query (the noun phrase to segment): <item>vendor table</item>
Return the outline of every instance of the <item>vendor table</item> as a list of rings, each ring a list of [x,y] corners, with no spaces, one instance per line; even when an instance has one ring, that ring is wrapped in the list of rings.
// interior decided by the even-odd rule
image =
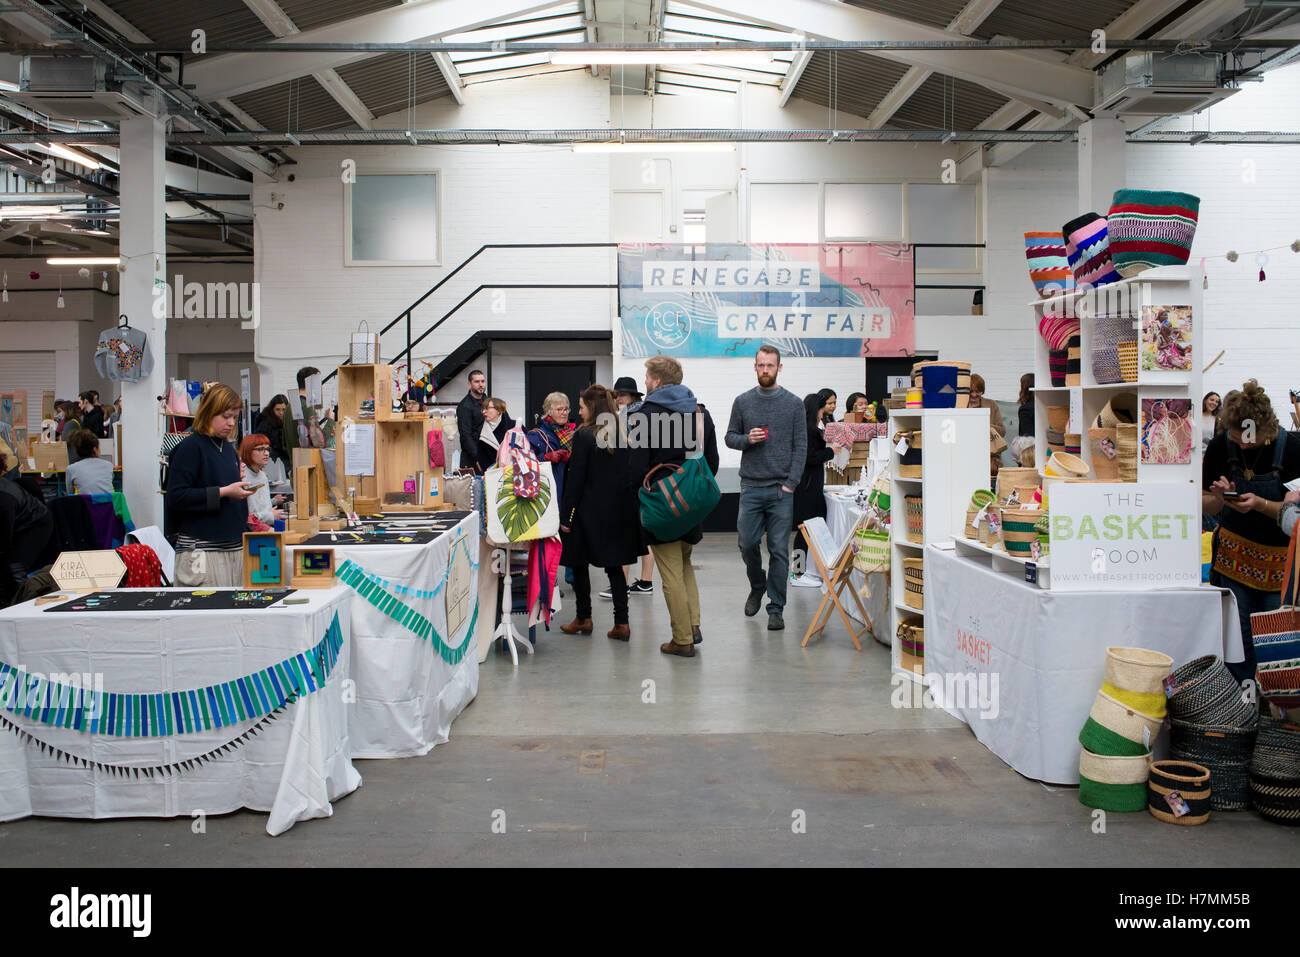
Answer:
[[[1051,592],[992,569],[988,562],[957,555],[953,550],[931,545],[924,551],[925,665],[927,683],[944,680],[943,709],[968,723],[978,739],[1019,773],[1035,780],[1077,785],[1080,745],[1077,738],[1103,681],[1107,646],[1136,646],[1170,654],[1176,667],[1198,657],[1212,654],[1242,661],[1242,639],[1234,600],[1229,592],[1209,587],[1131,592]]]
[[[324,534],[311,541],[334,549],[336,580],[357,592],[351,607],[352,662],[350,675],[355,681],[356,702],[349,709],[349,734],[354,758],[386,758],[422,755],[448,739],[452,721],[477,694],[478,657],[473,635],[479,609],[477,584],[479,545],[477,513],[443,513],[436,516],[459,515],[450,529],[434,535],[407,533],[412,542],[394,543],[385,535]]]
[[[31,602],[0,611],[0,822],[32,815],[76,818],[169,817],[227,813],[242,808],[268,812],[267,832],[277,836],[298,821],[332,815],[331,802],[359,788],[362,780],[352,765],[344,690],[349,673],[349,589],[340,586],[305,594],[306,603],[243,609],[201,608],[67,611],[55,614]]]
[[[889,608],[890,595],[889,576],[882,573],[873,573],[867,576],[855,569],[852,573],[852,587],[859,592],[865,577],[870,587],[870,597],[863,597],[863,603],[871,620],[873,629],[872,636],[879,643],[889,646],[891,638],[887,631],[891,620]],[[826,522],[833,538],[837,543],[841,543],[863,514],[853,501],[828,491],[825,495],[827,510]],[[842,606],[851,618],[860,620],[856,603],[846,596]]]

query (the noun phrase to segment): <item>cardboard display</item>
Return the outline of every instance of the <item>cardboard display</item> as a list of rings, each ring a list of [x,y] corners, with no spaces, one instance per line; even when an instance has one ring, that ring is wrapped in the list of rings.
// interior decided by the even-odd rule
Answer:
[[[127,569],[121,557],[114,550],[98,550],[94,551],[72,551],[60,553],[50,570],[52,577],[60,589],[82,593],[118,587],[125,576]]]

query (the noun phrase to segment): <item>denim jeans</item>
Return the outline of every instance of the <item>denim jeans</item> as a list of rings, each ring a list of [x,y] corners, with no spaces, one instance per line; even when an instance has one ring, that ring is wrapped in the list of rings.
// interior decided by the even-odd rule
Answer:
[[[767,589],[769,613],[780,613],[784,609],[789,575],[789,555],[793,518],[793,494],[783,491],[780,486],[742,487],[738,515],[738,531],[739,547],[744,560],[751,590]],[[766,534],[770,569],[764,575],[761,548],[763,535]]]
[[[1257,663],[1251,629],[1250,615],[1255,612],[1275,610],[1281,606],[1283,596],[1279,593],[1261,591],[1233,581],[1215,572],[1211,576],[1211,583],[1217,586],[1228,588],[1235,596],[1239,617],[1246,660],[1240,663],[1227,663],[1229,670],[1239,682],[1255,678]]]

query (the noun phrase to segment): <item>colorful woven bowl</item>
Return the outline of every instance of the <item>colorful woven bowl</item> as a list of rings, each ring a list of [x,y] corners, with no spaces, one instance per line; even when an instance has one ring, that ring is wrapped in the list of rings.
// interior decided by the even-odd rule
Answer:
[[[1194,762],[1165,760],[1155,762],[1150,766],[1147,789],[1148,810],[1156,819],[1184,826],[1200,825],[1209,819],[1211,807],[1211,773],[1207,768]]]
[[[1037,231],[1024,233],[1027,259],[1031,278],[1040,297],[1048,298],[1075,289],[1075,279],[1067,258],[1065,243],[1061,231]]]
[[[1067,258],[1074,273],[1077,286],[1100,286],[1118,281],[1122,278],[1114,268],[1110,253],[1106,218],[1094,212],[1089,212],[1063,225],[1062,231],[1067,243]]]
[[[1086,478],[1089,472],[1088,465],[1077,455],[1066,452],[1056,452],[1048,460],[1044,467],[1044,475],[1048,477],[1069,478]]]
[[[1063,350],[1067,348],[1072,337],[1080,334],[1081,325],[1078,318],[1070,318],[1050,313],[1045,313],[1040,319],[1038,327],[1040,335],[1044,340],[1050,350]]]
[[[1150,268],[1168,265],[1183,265],[1187,263],[1198,222],[1200,198],[1182,192],[1121,189],[1115,191],[1107,220],[1107,232],[1111,257],[1116,271],[1126,279]]]

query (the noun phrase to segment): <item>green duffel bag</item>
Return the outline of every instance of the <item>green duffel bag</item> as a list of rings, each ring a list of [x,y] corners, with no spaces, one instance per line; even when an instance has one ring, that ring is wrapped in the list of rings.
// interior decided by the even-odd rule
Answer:
[[[682,464],[662,463],[651,469],[644,478],[639,494],[640,524],[660,542],[676,541],[705,520],[721,499],[721,492],[700,448],[698,452],[690,453]],[[702,446],[704,433],[703,416],[697,412],[697,435]]]

